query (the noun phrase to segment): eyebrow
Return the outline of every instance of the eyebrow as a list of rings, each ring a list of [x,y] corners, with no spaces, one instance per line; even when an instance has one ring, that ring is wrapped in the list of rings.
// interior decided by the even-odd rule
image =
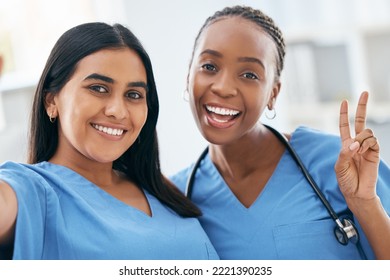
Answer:
[[[200,55],[207,54],[213,55],[214,56],[220,57],[224,56],[219,52],[214,50],[209,49],[205,49],[207,50],[202,51]]]
[[[263,63],[260,59],[253,57],[239,57],[238,60],[240,62],[247,62],[256,63],[260,65],[264,70],[265,68],[265,67]],[[209,49],[205,49],[207,50],[202,51],[200,55],[207,54],[209,54],[220,58],[224,56],[219,52],[214,50]]]
[[[96,73],[94,73],[89,75],[83,80],[99,80],[112,84],[115,82],[114,79],[111,78],[107,76]],[[141,87],[148,91],[148,87],[146,83],[142,81],[136,81],[134,82],[130,82],[126,85],[129,87]]]
[[[260,65],[264,70],[265,68],[265,67],[261,60],[254,57],[242,57],[238,58],[238,61],[241,62],[247,62],[256,63]]]

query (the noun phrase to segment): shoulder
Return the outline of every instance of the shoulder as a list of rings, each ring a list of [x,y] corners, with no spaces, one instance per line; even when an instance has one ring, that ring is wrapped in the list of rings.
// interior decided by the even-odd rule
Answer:
[[[59,177],[51,171],[49,169],[50,164],[46,162],[39,163],[35,164],[30,164],[20,163],[8,161],[0,165],[0,179],[10,185],[18,195],[19,198],[23,195],[41,192],[46,192],[49,187],[50,189],[51,182],[56,181],[55,177]]]
[[[0,178],[9,178],[22,179],[26,179],[30,177],[33,173],[35,173],[33,170],[33,165],[15,162],[9,161],[5,162],[0,165]]]
[[[48,166],[46,162],[39,163],[35,164],[30,164],[9,161],[2,163],[0,166],[0,176],[6,176],[18,178],[22,179],[24,178],[29,179],[33,179],[48,172],[47,167],[48,169]]]
[[[170,176],[169,175],[169,179],[173,182],[173,184],[177,187],[184,193],[185,191],[188,179],[192,171],[194,164],[192,164],[182,169],[176,173]]]
[[[310,128],[305,126],[299,126],[291,135],[291,144],[297,149],[303,149],[307,151],[310,150],[315,149],[315,151],[320,151],[335,152],[339,153],[341,146],[341,139],[337,134],[333,134],[329,132],[322,131],[314,128]]]
[[[335,141],[339,141],[340,139],[339,135],[314,128],[309,127],[305,126],[298,126],[292,134],[292,137],[299,139],[307,138],[312,139],[317,139]]]
[[[335,134],[333,134],[316,129],[303,126],[300,126],[293,132],[290,140],[290,144],[306,166],[312,173],[318,172],[318,175],[322,180],[325,175],[334,177],[334,165],[339,155],[341,147],[341,140],[339,136]]]

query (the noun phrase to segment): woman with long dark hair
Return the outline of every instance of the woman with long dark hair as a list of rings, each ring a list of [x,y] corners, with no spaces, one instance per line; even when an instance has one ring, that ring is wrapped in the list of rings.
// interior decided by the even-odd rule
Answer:
[[[59,38],[49,57],[40,79],[33,102],[29,140],[28,164],[7,162],[0,166],[0,240],[2,256],[15,259],[198,259],[219,258],[196,218],[201,212],[174,187],[161,173],[156,128],[159,106],[157,92],[150,59],[140,42],[131,31],[120,24],[88,23],[71,28]]]

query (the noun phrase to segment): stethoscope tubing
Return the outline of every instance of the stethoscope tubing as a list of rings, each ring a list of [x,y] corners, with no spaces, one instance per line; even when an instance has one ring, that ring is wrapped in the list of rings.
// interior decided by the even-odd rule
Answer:
[[[277,131],[277,130],[267,125],[265,125],[285,146],[286,147],[296,163],[303,173],[306,179],[327,210],[334,221],[340,226],[340,224],[342,225],[338,216],[334,210],[333,208],[325,197],[323,193],[310,174],[300,158],[292,147],[291,145],[285,136]]]
[[[323,193],[312,177],[300,158],[291,145],[286,137],[275,129],[267,125],[263,125],[267,128],[282,142],[289,152],[311,187],[318,197],[336,224],[338,229],[345,234],[345,229],[347,229],[347,225],[343,225],[339,217],[329,202],[325,197]],[[210,147],[206,147],[197,160],[194,165],[188,178],[185,191],[185,195],[191,199],[196,173],[202,161],[208,153]],[[360,247],[359,236],[358,232],[355,226],[351,221],[347,219],[349,229],[348,230],[348,235],[351,231],[350,229],[352,225],[352,231],[356,237],[356,244],[358,245],[359,253],[361,254],[362,258],[367,259],[364,253]],[[346,237],[347,239],[343,242],[338,239],[341,244],[346,245],[351,237]]]
[[[340,226],[341,223],[338,216],[331,205],[324,196],[322,192],[312,177],[299,157],[285,136],[277,131],[277,130],[267,125],[263,125],[266,127],[283,143],[303,173],[306,179],[327,210],[334,221]],[[209,151],[209,147],[206,148],[195,163],[192,170],[187,182],[186,186],[185,195],[190,198],[191,197],[195,179],[196,172],[200,165],[202,160],[205,158]]]

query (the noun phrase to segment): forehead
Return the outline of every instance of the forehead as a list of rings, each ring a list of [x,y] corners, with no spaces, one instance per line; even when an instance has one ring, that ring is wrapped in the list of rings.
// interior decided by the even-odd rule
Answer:
[[[231,51],[239,56],[243,55],[248,57],[248,55],[262,57],[269,54],[273,56],[276,54],[276,46],[271,36],[261,27],[252,21],[236,16],[228,17],[215,21],[205,28],[199,38],[197,46],[197,51],[207,49],[222,50]]]
[[[133,50],[129,48],[121,48],[119,49],[106,49],[100,50],[89,55],[80,60],[77,66],[75,74],[81,74],[93,72],[98,72],[102,74],[111,74],[108,76],[113,76],[117,75],[121,76],[126,75],[130,77],[129,75],[135,79],[146,80],[146,71],[143,63],[141,59],[137,53]]]

